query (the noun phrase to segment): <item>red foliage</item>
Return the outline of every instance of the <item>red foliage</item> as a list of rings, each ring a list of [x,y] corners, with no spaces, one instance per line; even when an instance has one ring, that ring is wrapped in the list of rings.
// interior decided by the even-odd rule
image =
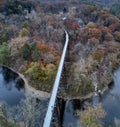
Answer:
[[[109,26],[110,30],[114,32],[115,31],[120,29],[120,22],[115,22],[117,23],[114,23]]]
[[[107,41],[112,41],[113,39],[113,35],[109,33],[108,32],[105,36],[104,40]]]
[[[65,25],[66,25],[68,30],[78,30],[80,27],[78,23],[75,19],[67,19],[65,23]]]

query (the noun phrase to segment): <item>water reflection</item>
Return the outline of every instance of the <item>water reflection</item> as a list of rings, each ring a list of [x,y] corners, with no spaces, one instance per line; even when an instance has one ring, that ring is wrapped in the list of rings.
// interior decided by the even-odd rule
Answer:
[[[19,84],[19,82],[20,80],[14,77],[10,77],[13,75],[8,74],[8,73],[7,71],[8,80],[4,80],[7,79],[4,73],[4,69],[3,71],[1,67],[0,69],[0,101],[7,103],[7,104],[12,106],[13,105],[17,105],[20,101],[21,99],[25,98],[24,89],[24,83],[25,82],[21,81],[22,83]],[[10,70],[9,73],[11,73]]]
[[[116,71],[115,72],[113,76],[113,80],[114,78],[113,82],[110,83],[108,87],[109,89],[105,91],[102,95],[98,96],[94,96],[91,98],[91,102],[88,103],[92,103],[94,105],[101,103],[102,106],[106,113],[106,115],[102,120],[103,123],[103,127],[120,127],[120,68]],[[76,102],[73,100],[69,100],[71,101],[67,101],[66,104],[64,113],[63,122],[63,127],[67,127],[71,126],[75,127],[79,127],[78,122],[78,117],[76,117],[75,112],[76,108],[73,107],[76,107]],[[77,105],[77,109],[81,109],[80,110],[84,109],[86,101],[87,103],[88,101],[87,102],[86,100],[82,102],[83,101],[77,100],[77,103],[79,103],[79,105]],[[74,103],[71,102],[73,101]]]
[[[106,96],[102,96],[102,102],[101,100],[102,105],[106,112],[107,113],[104,119],[103,120],[105,124],[103,125],[106,127],[108,127],[109,123],[112,127],[116,127],[115,119],[120,119],[120,105],[119,107],[120,103],[120,67],[114,74],[114,84],[112,88]]]
[[[24,80],[23,80],[15,73],[9,69],[4,67],[0,67],[0,104],[4,105],[0,107],[0,113],[2,112],[4,117],[9,121],[10,120],[12,120],[16,125],[20,122],[21,122],[27,127],[42,127],[42,125],[47,107],[48,105],[48,99],[44,100],[40,100],[40,99],[36,97],[28,96],[25,92],[25,87]],[[1,127],[1,123],[0,122],[0,127]],[[8,122],[7,124],[9,124]]]
[[[73,101],[68,100],[66,103],[64,114],[63,120],[64,118],[63,123],[63,127],[73,127],[71,126],[76,127],[78,126],[78,123],[79,117],[75,115],[75,111],[73,106],[74,106],[72,102]]]

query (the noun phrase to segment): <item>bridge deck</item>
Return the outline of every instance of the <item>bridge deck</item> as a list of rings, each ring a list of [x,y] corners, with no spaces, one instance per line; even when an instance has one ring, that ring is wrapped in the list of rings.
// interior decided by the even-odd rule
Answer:
[[[58,69],[54,84],[50,99],[46,115],[44,120],[43,127],[50,127],[51,120],[52,118],[52,114],[53,112],[56,99],[58,89],[61,76],[63,67],[66,54],[69,40],[68,34],[65,30],[66,38],[66,39],[64,47],[62,54],[62,55]]]

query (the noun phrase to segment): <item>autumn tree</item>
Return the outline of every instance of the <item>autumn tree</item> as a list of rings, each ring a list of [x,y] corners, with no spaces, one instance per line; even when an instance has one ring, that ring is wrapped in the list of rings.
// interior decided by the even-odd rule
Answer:
[[[77,21],[78,20],[73,19],[69,18],[71,19],[67,19],[65,22],[65,24],[68,30],[73,30],[74,31],[79,29],[80,27]]]
[[[80,122],[80,127],[102,127],[102,124],[100,120],[102,118],[105,116],[105,112],[102,108],[101,105],[98,105],[94,107],[88,107],[87,110],[83,111],[82,111],[78,114],[80,114],[80,121],[79,124]]]
[[[120,42],[120,32],[116,31],[114,34],[114,36],[115,40]]]

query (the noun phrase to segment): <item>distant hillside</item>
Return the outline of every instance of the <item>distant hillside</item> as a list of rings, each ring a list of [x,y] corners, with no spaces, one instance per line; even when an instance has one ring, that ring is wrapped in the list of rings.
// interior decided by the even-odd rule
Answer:
[[[111,7],[111,5],[114,5],[112,4],[120,2],[120,0],[43,0],[45,1],[41,0],[39,0],[37,1],[44,2],[59,2],[64,1],[68,2],[69,1],[79,1],[83,3],[91,4],[95,4],[103,6]]]
[[[112,7],[110,6],[116,3],[119,3],[120,1],[120,0],[78,0],[84,3],[93,4],[97,4],[103,6]]]

